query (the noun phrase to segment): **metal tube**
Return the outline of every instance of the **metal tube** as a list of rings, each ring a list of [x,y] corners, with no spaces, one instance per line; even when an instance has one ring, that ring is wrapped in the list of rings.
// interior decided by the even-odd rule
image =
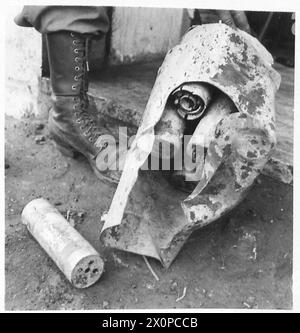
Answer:
[[[182,85],[174,91],[172,95],[174,106],[177,110],[178,114],[183,118],[189,120],[193,120],[201,117],[206,109],[212,98],[213,92],[213,87],[208,84],[199,82],[201,83],[187,83]]]
[[[100,256],[97,252],[68,222],[47,200],[40,198],[28,203],[23,210],[22,215],[22,221],[27,227],[29,231],[64,274],[69,281],[77,288],[85,288],[95,283],[103,273],[104,263]]]

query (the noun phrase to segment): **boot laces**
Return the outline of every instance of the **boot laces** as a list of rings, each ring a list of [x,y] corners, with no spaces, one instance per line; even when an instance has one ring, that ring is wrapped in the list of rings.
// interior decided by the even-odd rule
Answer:
[[[88,138],[90,142],[95,142],[100,135],[100,133],[97,125],[95,120],[93,118],[88,112],[89,102],[88,98],[86,94],[82,94],[79,98],[78,96],[79,102],[77,105],[79,108],[77,113],[78,115],[78,121],[79,121],[81,125],[81,129],[84,130],[84,135]]]
[[[90,38],[78,38],[73,34],[70,35],[75,38],[73,40],[73,45],[75,46],[74,53],[76,54],[75,59],[77,65],[75,68],[76,73],[74,79],[77,83],[73,85],[74,90],[77,90],[78,85],[82,85],[82,89],[79,97],[74,100],[78,103],[75,104],[77,111],[77,120],[81,125],[81,129],[84,130],[84,134],[90,142],[95,142],[100,135],[98,128],[95,121],[92,116],[88,112],[89,102],[88,97],[86,93],[86,86],[84,86],[82,80],[80,80],[83,76],[87,81],[87,73],[89,69],[87,57],[88,53]]]
[[[74,49],[76,66],[74,68],[76,73],[74,77],[74,79],[76,83],[72,85],[72,89],[75,90],[81,85],[83,84],[82,80],[79,80],[83,77],[86,76],[88,71],[89,71],[88,58],[87,58],[90,40],[90,38],[76,38],[76,37],[72,32],[71,36],[74,37],[73,42],[72,42],[75,47]],[[84,85],[83,89],[85,90],[87,89]]]

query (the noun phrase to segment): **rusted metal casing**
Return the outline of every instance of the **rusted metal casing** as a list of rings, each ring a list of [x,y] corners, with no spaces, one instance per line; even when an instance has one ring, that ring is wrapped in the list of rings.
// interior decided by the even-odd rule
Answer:
[[[108,246],[153,257],[159,260],[165,267],[169,266],[184,243],[193,231],[219,219],[236,206],[245,196],[271,156],[276,143],[275,118],[275,96],[280,84],[280,76],[274,69],[272,56],[257,39],[242,30],[234,29],[221,23],[195,26],[184,35],[180,43],[168,52],[160,69],[144,112],[143,118],[134,141],[127,155],[124,170],[105,220],[101,235],[102,242]],[[195,188],[188,197],[180,195],[153,172],[140,170],[151,152],[155,138],[155,127],[160,122],[170,95],[183,86],[196,87],[204,83],[213,87],[214,91],[210,102],[191,138],[191,143],[197,146],[204,146],[205,153],[199,163],[201,172]],[[141,218],[130,219],[124,214],[127,205],[132,204],[128,199],[135,196],[138,202],[147,203],[141,211]],[[217,108],[217,93],[223,94],[226,99]],[[149,191],[142,192],[143,184],[147,181],[149,177]],[[188,106],[186,97],[182,102]],[[202,95],[194,91],[193,95]]]

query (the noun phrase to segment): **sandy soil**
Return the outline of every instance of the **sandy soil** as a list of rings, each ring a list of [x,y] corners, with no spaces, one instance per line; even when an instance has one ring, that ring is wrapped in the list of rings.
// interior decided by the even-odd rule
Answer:
[[[87,162],[83,159],[75,160],[61,156],[48,137],[47,128],[41,129],[40,121],[29,117],[21,121],[7,117],[5,126],[6,144],[5,197],[6,231],[5,247],[6,251],[6,310],[116,309],[149,308],[263,308],[288,309],[292,307],[292,187],[262,176],[257,181],[246,199],[225,218],[194,233],[185,245],[174,262],[168,270],[163,269],[158,261],[148,259],[159,278],[157,282],[148,269],[142,257],[133,254],[102,248],[99,240],[100,216],[108,208],[114,192],[114,186],[96,179]],[[52,261],[31,236],[22,224],[20,215],[24,206],[31,200],[38,197],[45,197],[64,214],[70,209],[75,228],[102,254],[106,262],[106,271],[95,285],[85,290],[78,290],[71,286]],[[46,137],[43,144],[36,143],[35,139],[39,135]],[[186,287],[186,296],[178,300]]]

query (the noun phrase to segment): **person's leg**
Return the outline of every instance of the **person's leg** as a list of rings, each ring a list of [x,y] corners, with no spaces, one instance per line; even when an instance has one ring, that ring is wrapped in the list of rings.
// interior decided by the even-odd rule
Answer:
[[[96,174],[100,178],[104,177],[96,167],[96,158],[100,151],[106,147],[107,143],[101,140],[102,133],[88,101],[87,91],[88,87],[88,58],[90,41],[93,36],[102,34],[107,32],[109,28],[109,21],[105,7],[65,6],[25,6],[22,12],[15,20],[18,25],[33,27],[46,35],[52,90],[52,97],[53,107],[49,115],[49,128],[52,139],[56,142],[57,147],[62,153],[74,156],[78,153],[82,154],[88,159]],[[109,175],[110,180],[117,182],[116,172]]]
[[[38,31],[45,34],[62,31],[70,31],[76,33],[83,33],[97,35],[105,33],[109,30],[109,19],[107,14],[107,10],[105,7],[85,6],[24,6],[23,10],[15,19],[16,24],[25,27],[33,27]]]

